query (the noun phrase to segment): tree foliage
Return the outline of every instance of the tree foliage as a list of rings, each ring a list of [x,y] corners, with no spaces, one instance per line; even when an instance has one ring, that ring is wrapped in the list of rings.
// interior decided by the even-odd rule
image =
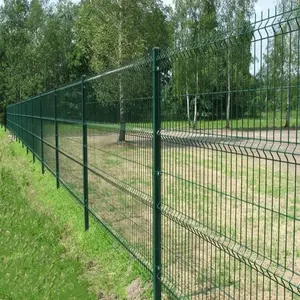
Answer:
[[[256,0],[174,0],[174,8],[163,6],[162,0],[83,0],[76,4],[70,0],[61,0],[56,3],[46,0],[5,0],[0,10],[0,114],[6,104],[20,101],[41,92],[72,81],[84,74],[91,75],[102,72],[133,62],[137,58],[149,56],[153,47],[158,46],[164,50],[177,49],[177,53],[185,53],[179,58],[171,55],[163,70],[163,101],[169,109],[164,119],[178,119],[187,121],[190,127],[197,128],[197,122],[202,119],[226,119],[226,126],[230,127],[232,119],[256,115],[271,108],[281,110],[286,108],[287,116],[286,126],[289,126],[289,110],[296,109],[297,97],[297,89],[292,87],[296,84],[298,73],[298,31],[288,29],[293,24],[284,21],[291,14],[283,14],[281,18],[282,25],[272,29],[275,37],[267,39],[267,44],[260,61],[260,68],[254,72],[251,68],[256,65],[253,44],[255,29],[250,21]],[[137,112],[139,107],[128,103],[124,105],[124,99],[147,97],[150,91],[138,83],[138,75],[151,86],[149,74],[126,74],[101,85],[100,81],[89,86],[90,92],[96,102],[117,101],[122,126],[125,127],[127,111]],[[253,93],[245,100],[240,92],[247,86],[250,90],[261,89],[259,96]],[[284,1],[280,0],[279,10],[284,11]]]

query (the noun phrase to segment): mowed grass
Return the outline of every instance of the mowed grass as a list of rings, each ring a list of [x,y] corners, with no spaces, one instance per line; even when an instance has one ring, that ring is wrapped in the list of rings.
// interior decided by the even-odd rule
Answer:
[[[230,128],[233,130],[258,130],[263,129],[263,130],[284,128],[286,121],[286,111],[276,111],[264,112],[258,113],[256,117],[232,118],[230,120]],[[203,117],[199,116],[197,119],[196,129],[206,130],[211,129],[226,129],[226,120],[224,116],[222,119],[213,119],[210,117]],[[177,128],[187,128],[188,124],[187,120],[181,121],[172,121],[162,120],[162,129]],[[293,109],[290,113],[289,123],[290,121],[290,128],[298,128],[300,124],[300,112]],[[182,119],[183,115],[180,115],[181,119]]]
[[[174,142],[163,141],[162,154],[162,178],[163,224],[162,233],[164,244],[162,254],[164,279],[173,287],[177,294],[188,299],[199,299],[201,294],[211,292],[213,300],[217,293],[220,299],[225,299],[228,294],[238,299],[242,298],[251,299],[255,290],[257,299],[299,299],[298,295],[286,291],[283,286],[256,271],[256,267],[262,267],[274,275],[279,265],[283,266],[285,285],[294,273],[299,273],[299,184],[299,161],[290,155],[278,155],[270,160],[271,155],[277,151],[274,145],[268,154],[260,150],[256,153],[241,155],[235,153],[233,148],[208,149],[204,147],[179,146]],[[135,251],[147,261],[151,261],[151,253],[152,247],[150,235],[152,226],[151,211],[146,203],[151,204],[152,160],[151,138],[146,138],[137,131],[128,131],[126,143],[118,143],[118,127],[108,130],[100,124],[97,128],[89,128],[88,137],[89,166],[122,188],[115,187],[109,182],[90,172],[89,176],[90,206],[97,215],[104,220],[120,236],[125,238]],[[79,129],[76,135],[73,126],[62,125],[63,132],[60,137],[60,149],[79,160],[82,160],[82,141]],[[62,178],[78,195],[82,194],[82,167],[71,160],[61,156]],[[223,250],[213,246],[193,232],[194,230],[229,248],[236,256],[240,255],[255,266],[251,267],[240,259],[225,254]],[[142,202],[131,196],[132,192],[139,196]],[[280,137],[280,132],[276,129],[273,136]],[[293,284],[297,283],[297,277],[293,276]],[[288,141],[295,143],[295,136]]]
[[[279,111],[262,112],[255,117],[249,117],[230,119],[230,129],[239,131],[279,130],[298,129],[300,125],[300,112],[296,110],[291,110],[289,121],[290,122],[289,127],[285,127],[286,123],[286,111]],[[218,119],[213,119],[209,117],[204,117],[198,116],[195,128],[189,128],[192,130],[226,130],[226,118]],[[171,130],[169,129],[177,130],[188,129],[189,127],[187,119],[183,113],[177,116],[179,119],[174,118],[174,120],[166,120],[162,117],[161,129],[165,130]],[[67,125],[63,123],[59,125],[59,135],[82,135],[82,126],[79,120],[77,124]],[[101,130],[109,132],[114,132],[119,130],[121,124],[113,123],[104,123],[88,122],[89,129],[94,130]],[[126,127],[127,131],[136,130],[152,131],[152,122],[126,122]],[[45,132],[49,131],[53,135],[54,124],[50,124],[49,129],[46,128]]]
[[[17,143],[10,140],[4,132],[0,129],[0,263],[0,299],[99,299],[128,299],[126,289],[135,279],[140,281],[139,293],[142,299],[150,299],[151,295],[147,274],[141,268],[113,238],[92,219],[89,232],[84,232],[83,210],[63,188],[57,190],[54,178],[49,174],[41,175],[41,166],[38,162],[32,164],[32,155],[26,156],[26,151]]]
[[[214,293],[221,293],[220,299],[226,299],[226,293],[238,298],[252,299],[252,291],[257,292],[257,299],[300,299],[297,295],[285,291],[284,287],[262,275],[253,268],[207,242],[192,232],[195,230],[230,248],[234,254],[243,256],[256,266],[262,266],[273,274],[278,265],[283,266],[286,283],[293,272],[299,273],[299,192],[299,160],[295,161],[291,155],[269,158],[274,149],[267,155],[261,151],[252,156],[236,154],[230,147],[215,150],[198,147],[182,147],[164,141],[162,151],[162,197],[163,222],[162,234],[164,243],[162,255],[165,278],[180,296],[195,295],[193,299],[199,299],[200,294],[210,290]],[[90,129],[88,137],[89,165],[129,191],[138,191],[145,201],[151,202],[151,179],[152,153],[151,142],[134,133],[128,134],[126,144],[117,143],[118,131],[108,134],[106,130]],[[89,179],[90,195],[90,204],[97,213],[105,218],[107,223],[136,247],[138,253],[148,257],[152,247],[145,233],[152,225],[151,214],[145,205],[132,198],[95,175],[91,175]],[[81,151],[80,139],[66,134],[60,145],[63,150],[80,159]],[[74,172],[65,175],[66,181],[72,183],[82,179],[81,168],[76,169],[74,163],[70,161],[64,167]]]

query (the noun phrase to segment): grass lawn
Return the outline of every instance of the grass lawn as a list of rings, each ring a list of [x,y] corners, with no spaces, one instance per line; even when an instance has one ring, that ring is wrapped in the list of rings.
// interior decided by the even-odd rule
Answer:
[[[162,234],[163,238],[162,259],[163,279],[174,292],[183,299],[195,299],[210,294],[210,299],[227,299],[229,295],[237,299],[300,299],[299,293],[288,291],[285,287],[289,284],[297,287],[300,270],[300,226],[299,192],[300,182],[300,158],[288,152],[300,153],[296,134],[283,136],[281,130],[275,129],[272,136],[265,134],[267,149],[259,148],[250,137],[248,141],[257,151],[249,151],[249,143],[239,143],[232,139],[232,143],[226,146],[216,140],[213,146],[180,143],[176,138],[177,123],[175,129],[172,124],[162,123],[174,133],[173,138],[162,139],[162,207]],[[152,263],[152,142],[147,123],[136,126],[131,122],[125,143],[117,143],[119,128],[117,124],[98,124],[88,127],[89,207],[102,220],[145,262]],[[59,149],[60,179],[82,199],[82,139],[80,126],[59,124]],[[113,294],[125,299],[124,288],[139,276],[135,264],[128,268],[128,257],[104,249],[100,257],[105,259],[98,266],[109,266],[105,272],[110,276],[102,277],[98,281],[104,280],[95,290],[106,287],[107,292],[114,290]],[[83,234],[82,210],[74,217],[74,203],[57,199],[55,206],[61,217],[67,223],[76,218],[78,222],[76,226],[80,241],[79,245],[94,256],[98,248],[103,249],[103,240],[93,233],[97,225],[87,234]],[[55,169],[55,156],[52,148],[44,147],[45,164]],[[29,183],[41,187],[49,183],[35,170],[38,175]],[[52,134],[44,136],[48,143],[54,143]],[[40,200],[52,203],[45,192]],[[283,147],[285,143],[291,144],[280,153],[278,144]],[[41,168],[38,164],[28,164],[28,168]],[[86,263],[94,260],[85,256]],[[144,294],[141,299],[147,299],[148,294]],[[67,239],[72,247],[73,240]],[[90,242],[83,241],[90,236]],[[120,268],[114,269],[115,262]],[[64,191],[57,192],[53,186],[56,195]],[[59,209],[67,203],[68,207]],[[9,158],[9,164],[14,160]]]
[[[84,232],[83,219],[83,210],[63,188],[56,190],[54,178],[49,174],[41,175],[39,163],[31,164],[31,155],[26,156],[26,151],[18,144],[10,140],[4,132],[0,129],[0,259],[1,263],[0,272],[0,299],[98,299],[100,293],[103,299],[124,299],[128,297],[126,290],[134,280],[139,280],[140,284],[139,288],[142,299],[152,298],[146,276],[138,265],[129,256],[95,221],[91,219],[91,228],[89,232]]]
[[[286,116],[286,112],[277,111],[273,111],[268,113],[264,112],[255,117],[246,117],[238,119],[230,119],[230,129],[235,130],[267,130],[276,128],[277,129],[285,129]],[[226,118],[216,120],[212,120],[208,118],[204,118],[198,117],[196,129],[206,130],[219,129],[226,129]],[[167,121],[163,120],[162,125],[162,129],[177,128],[188,128],[188,121]],[[290,128],[298,128],[300,124],[300,113],[294,110],[290,112]]]
[[[209,290],[213,299],[227,299],[228,294],[237,299],[299,299],[299,295],[290,293],[275,281],[255,270],[260,267],[279,277],[276,268],[284,271],[285,285],[294,274],[299,273],[300,252],[299,207],[300,200],[299,195],[300,180],[299,158],[293,158],[290,154],[274,156],[277,146],[272,147],[272,142],[269,152],[260,150],[255,153],[234,151],[239,147],[217,147],[213,149],[197,146],[177,145],[176,141],[172,143],[163,139],[162,156],[162,204],[163,220],[162,233],[164,245],[162,253],[164,278],[177,294],[188,299],[197,299]],[[90,207],[114,229],[119,235],[124,237],[146,260],[150,260],[152,247],[148,234],[152,226],[151,211],[147,203],[151,204],[152,179],[151,175],[152,159],[151,138],[146,139],[137,132],[127,136],[127,142],[123,144],[117,143],[118,130],[109,134],[103,129],[89,129],[88,143],[89,167],[101,175],[89,174]],[[65,170],[63,177],[66,183],[81,195],[82,167],[65,158],[62,165]],[[75,157],[80,161],[82,150],[80,137],[67,135],[60,139],[60,146],[63,151]],[[222,249],[224,245],[236,256],[226,254]],[[295,274],[292,283],[296,284],[298,279]],[[213,239],[213,244],[206,241],[206,237]],[[112,181],[118,187],[113,187],[108,180]],[[214,247],[214,243],[220,243],[221,247]],[[131,197],[129,193],[135,193],[136,197]],[[277,130],[275,136],[280,136]],[[296,142],[290,138],[289,142]]]

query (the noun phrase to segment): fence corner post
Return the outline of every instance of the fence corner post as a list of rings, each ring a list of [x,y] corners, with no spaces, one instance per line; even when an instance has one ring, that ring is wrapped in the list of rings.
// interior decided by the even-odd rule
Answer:
[[[57,102],[57,92],[55,87],[54,92],[54,107],[55,131],[55,154],[56,160],[55,158],[56,168],[56,187],[58,188],[60,187],[59,172],[59,145],[58,126]]]
[[[88,196],[88,159],[87,138],[87,134],[86,113],[86,90],[85,81],[86,77],[84,74],[82,77],[81,87],[82,99],[82,128],[83,150],[83,195],[84,213],[84,217],[85,231],[89,230],[89,217]]]
[[[160,94],[161,93],[160,86],[160,72],[158,56],[160,52],[160,48],[154,48],[152,51],[152,107],[153,129],[153,138],[152,142],[153,152],[153,164],[152,168],[153,176],[153,291],[155,300],[161,300],[161,248],[162,250],[161,241],[161,139],[160,135],[161,127],[161,112],[160,103],[161,99]]]

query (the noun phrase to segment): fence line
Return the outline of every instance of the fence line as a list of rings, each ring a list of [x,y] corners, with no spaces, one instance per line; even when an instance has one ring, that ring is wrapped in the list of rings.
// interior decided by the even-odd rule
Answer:
[[[292,8],[254,21],[228,33],[227,38],[222,40],[217,32],[215,37],[179,51],[165,52],[153,49],[152,56],[127,66],[70,84],[7,107],[7,127],[32,153],[42,164],[42,173],[46,167],[56,178],[57,188],[62,184],[84,207],[84,227],[89,229],[89,214],[93,215],[153,275],[153,299],[161,299],[163,293],[170,298],[183,299],[217,298],[224,299],[300,299],[300,209],[299,186],[300,159],[299,132],[300,61],[299,8]]]

